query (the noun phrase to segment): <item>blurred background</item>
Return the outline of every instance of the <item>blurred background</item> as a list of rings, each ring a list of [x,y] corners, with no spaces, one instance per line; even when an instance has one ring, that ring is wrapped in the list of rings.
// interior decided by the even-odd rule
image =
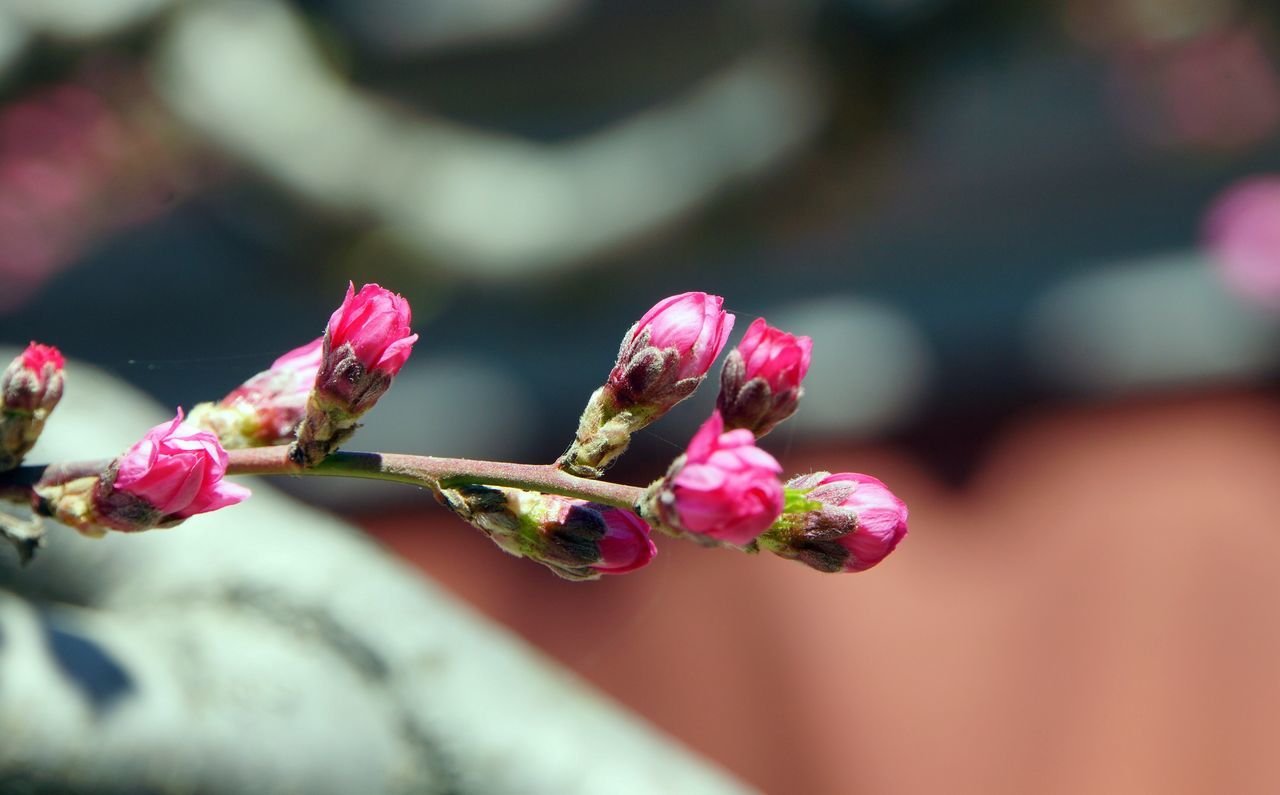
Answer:
[[[580,586],[504,555],[414,490],[383,484],[285,481],[282,487],[351,516],[386,545],[682,741],[769,793],[1275,792],[1280,772],[1270,741],[1279,729],[1280,557],[1280,187],[1280,33],[1280,10],[1237,0],[366,0],[3,0],[0,4],[0,343],[42,340],[121,376],[171,406],[218,398],[284,351],[318,336],[349,280],[379,282],[409,297],[423,342],[355,443],[364,449],[549,462],[568,444],[583,402],[607,373],[623,331],[661,296],[692,289],[722,294],[742,329],[757,315],[816,342],[802,411],[763,443],[791,472],[859,470],[883,478],[912,508],[912,534],[885,564],[860,576],[821,575],[791,563],[667,542],[647,571]],[[711,407],[713,387],[637,438],[616,478],[642,484],[661,473]]]

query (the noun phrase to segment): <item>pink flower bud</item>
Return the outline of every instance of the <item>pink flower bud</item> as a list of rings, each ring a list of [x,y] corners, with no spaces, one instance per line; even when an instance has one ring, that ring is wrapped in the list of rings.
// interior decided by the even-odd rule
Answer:
[[[749,327],[741,343],[728,355],[721,377],[721,388],[717,405],[725,420],[726,427],[750,429],[757,438],[766,434],[780,422],[793,414],[803,393],[801,383],[809,368],[813,341],[808,337],[798,337],[768,326],[763,318],[757,318]]]
[[[322,337],[281,355],[268,369],[257,374],[231,392],[217,404],[205,403],[193,408],[189,421],[196,426],[212,431],[226,449],[266,446],[288,443],[293,440],[296,428],[306,412],[307,402],[321,364],[323,341]]]
[[[406,361],[419,335],[410,332],[411,313],[408,302],[402,297],[375,284],[366,284],[357,294],[351,282],[342,305],[331,315],[323,341],[320,365],[304,417],[297,430],[297,440],[290,450],[290,458],[303,466],[313,466],[332,452],[354,432],[359,417],[370,409],[389,388],[392,380]]]
[[[786,485],[799,508],[793,512],[788,501],[788,511],[762,541],[762,545],[782,556],[797,560],[821,571],[862,571],[873,567],[894,550],[907,533],[908,508],[879,480],[865,474],[820,472],[794,479]]]
[[[331,315],[326,333],[330,355],[339,355],[344,346],[350,346],[351,352],[365,370],[378,370],[389,376],[395,376],[407,360],[418,337],[410,331],[411,312],[408,302],[402,297],[375,284],[365,284],[359,293],[355,293],[353,283],[349,283],[348,291],[342,305]]]
[[[665,478],[652,487],[645,500],[647,514],[658,516],[662,525],[676,531],[735,545],[746,545],[766,530],[784,510],[784,491],[778,476],[782,468],[770,454],[755,446],[753,434],[743,429],[723,432],[723,421],[718,412],[714,412],[692,439],[685,455],[675,462]]]
[[[557,462],[558,466],[571,474],[591,478],[599,477],[627,448],[631,435],[648,425],[694,392],[723,348],[734,325],[734,316],[722,310],[723,298],[699,292],[689,292],[664,299],[649,310],[625,335],[616,363],[605,384],[593,394],[581,416],[575,440]]]
[[[0,379],[0,392],[3,396],[3,406],[6,411],[32,412],[40,408],[51,411],[61,398],[63,389],[65,359],[56,347],[33,342],[6,368]]]
[[[647,565],[657,553],[647,524],[630,511],[574,498],[512,488],[473,485],[441,490],[438,495],[446,505],[463,519],[482,531],[508,553],[539,562],[563,578],[574,580],[598,579],[601,574],[623,574]]]
[[[57,348],[32,342],[21,355],[13,360],[0,376],[0,472],[16,468],[38,439],[48,415],[56,406],[62,395],[64,383],[64,360]]]
[[[629,331],[622,344],[617,362],[609,377],[609,384],[622,404],[658,404],[665,410],[689,395],[706,374],[726,343],[734,324],[735,316],[721,309],[724,300],[720,297],[699,292],[689,292],[664,299],[649,310]]]
[[[250,495],[249,489],[223,480],[229,458],[213,434],[183,424],[183,415],[180,409],[174,420],[154,427],[137,443],[116,460],[101,479],[95,496],[96,524],[124,531],[136,531],[174,524],[193,515],[211,511],[241,502]]]
[[[605,574],[621,574],[631,572],[648,564],[658,552],[651,538],[649,525],[631,511],[607,506],[598,506],[607,529],[604,537],[598,541],[600,556],[599,562],[591,564],[590,568]]]

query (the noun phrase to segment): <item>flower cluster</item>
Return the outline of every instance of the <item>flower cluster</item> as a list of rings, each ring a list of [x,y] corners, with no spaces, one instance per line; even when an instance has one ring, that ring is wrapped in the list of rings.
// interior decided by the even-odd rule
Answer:
[[[195,515],[235,505],[249,497],[249,490],[226,479],[232,474],[344,474],[414,483],[428,487],[444,505],[511,554],[538,562],[567,580],[586,580],[640,569],[655,557],[654,531],[712,546],[755,552],[762,549],[826,572],[858,572],[879,564],[907,534],[907,507],[880,481],[864,474],[815,472],[783,482],[783,466],[757,442],[797,410],[812,357],[812,341],[754,320],[724,361],[716,407],[662,477],[644,488],[599,480],[627,448],[631,437],[694,393],[727,345],[736,320],[719,296],[693,291],[661,299],[625,333],[614,365],[583,411],[574,440],[553,466],[391,454],[349,454],[338,451],[402,370],[417,340],[406,299],[375,284],[351,285],[319,337],[286,353],[216,402],[203,403],[146,432],[142,439],[112,461],[38,468],[19,467],[63,392],[64,359],[55,348],[34,343],[0,377],[0,499],[25,496],[37,514],[54,517],[88,535],[171,527]]]

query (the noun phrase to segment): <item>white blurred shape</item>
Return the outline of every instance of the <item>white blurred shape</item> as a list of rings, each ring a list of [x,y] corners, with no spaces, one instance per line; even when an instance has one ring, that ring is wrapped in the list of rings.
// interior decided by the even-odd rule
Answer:
[[[17,20],[15,15],[0,8],[0,76],[6,70],[23,51],[30,37],[28,28]]]
[[[185,7],[175,20],[158,65],[158,83],[176,111],[215,140],[314,203],[371,214],[411,246],[473,279],[577,262],[679,218],[730,184],[773,168],[807,141],[818,125],[822,109],[811,67],[786,51],[763,51],[738,61],[671,102],[569,143],[546,145],[397,112],[341,83],[322,61],[296,18],[277,3],[260,0]]]
[[[1033,309],[1029,319],[1028,349],[1034,366],[1048,383],[1089,394],[1111,394],[1212,381],[1243,381],[1260,375],[1280,360],[1276,323],[1265,314],[1243,306],[1226,292],[1204,257],[1190,251],[1115,265],[1073,277],[1050,291]]]
[[[585,4],[585,0],[346,0],[337,5],[338,14],[363,37],[373,42],[383,51],[405,54],[446,46],[467,45],[535,35],[556,28],[570,19]]]
[[[171,4],[175,0],[6,0],[5,10],[33,29],[68,38],[84,38],[106,35],[143,21],[161,9]]]
[[[796,414],[786,422],[800,432],[849,436],[873,436],[889,431],[911,418],[924,400],[934,357],[922,333],[905,314],[887,305],[850,297],[829,297],[788,304],[766,313],[769,324],[794,334],[808,335],[814,339],[811,367],[804,383],[805,395]]]

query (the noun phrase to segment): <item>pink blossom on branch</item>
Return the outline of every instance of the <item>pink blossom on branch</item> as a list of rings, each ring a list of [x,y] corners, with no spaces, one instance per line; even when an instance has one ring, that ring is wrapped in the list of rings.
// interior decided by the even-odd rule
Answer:
[[[688,396],[707,373],[725,345],[734,325],[735,316],[722,310],[723,298],[700,292],[688,292],[663,299],[642,316],[624,338],[617,362],[607,381],[623,404],[661,404],[668,408]]]
[[[757,318],[749,327],[740,344],[728,356],[721,375],[721,388],[717,405],[725,420],[726,427],[749,429],[758,439],[794,413],[803,394],[801,383],[809,369],[813,344],[809,337],[793,335],[769,326],[763,318]]]
[[[0,471],[6,471],[17,467],[36,442],[50,413],[60,401],[64,386],[64,359],[58,349],[52,346],[31,342],[23,352],[9,364],[0,376]]]
[[[789,510],[761,541],[763,546],[780,555],[827,572],[856,572],[872,568],[892,552],[908,533],[908,508],[881,480],[861,473],[835,473],[819,472],[793,479],[787,484]]]
[[[390,376],[396,375],[407,360],[418,337],[410,331],[411,313],[408,302],[401,296],[374,284],[365,284],[357,294],[351,282],[342,305],[331,315],[327,328],[326,339],[330,352],[337,352],[345,346],[350,346],[352,354],[366,370],[378,370]]]
[[[323,336],[278,357],[268,369],[257,374],[216,403],[202,403],[193,408],[190,418],[192,424],[213,432],[227,449],[277,445],[291,442],[305,411],[322,360]]]
[[[251,496],[248,488],[224,480],[228,457],[215,435],[183,423],[183,414],[180,409],[176,417],[149,430],[142,439],[118,458],[100,479],[94,495],[97,525],[124,531],[136,531],[174,524],[191,516],[236,504]]]
[[[734,323],[734,316],[722,309],[723,298],[701,292],[688,292],[663,299],[642,316],[625,335],[614,366],[605,384],[593,393],[580,418],[576,438],[556,464],[573,475],[598,478],[628,447],[631,435],[651,423],[694,392],[725,345]]]
[[[599,561],[590,565],[592,569],[605,574],[619,574],[628,573],[647,565],[658,552],[650,536],[650,526],[630,510],[601,506],[600,513],[606,525],[606,534],[598,543],[600,554]]]
[[[303,466],[314,466],[332,452],[354,432],[359,417],[369,410],[389,388],[394,377],[405,363],[418,336],[410,330],[411,314],[408,302],[401,296],[374,284],[365,284],[357,294],[350,282],[343,304],[331,315],[323,340],[320,364],[304,417],[298,427],[297,439],[290,449],[290,459]]]
[[[755,445],[752,433],[742,429],[723,432],[723,421],[718,411],[713,413],[692,439],[684,456],[676,460],[664,479],[651,486],[644,501],[646,512],[657,517],[659,525],[681,533],[738,546],[746,545],[770,527],[784,509],[784,490],[779,478],[782,468],[772,456]]]

